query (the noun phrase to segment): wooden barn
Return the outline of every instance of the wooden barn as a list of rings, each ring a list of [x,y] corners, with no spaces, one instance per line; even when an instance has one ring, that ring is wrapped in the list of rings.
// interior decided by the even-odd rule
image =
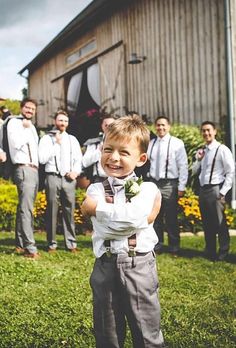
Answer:
[[[38,113],[36,123],[39,128],[44,128],[52,123],[52,115],[61,107],[66,108],[71,116],[72,131],[83,141],[89,135],[83,125],[83,119],[92,119],[98,109],[102,108],[120,115],[133,110],[153,120],[158,114],[165,114],[174,122],[199,125],[202,120],[208,119],[214,121],[231,135],[231,142],[235,132],[234,120],[236,93],[236,8],[235,1],[213,0],[94,0],[65,27],[34,59],[19,72],[23,76],[28,74],[28,85],[29,95],[39,101]]]

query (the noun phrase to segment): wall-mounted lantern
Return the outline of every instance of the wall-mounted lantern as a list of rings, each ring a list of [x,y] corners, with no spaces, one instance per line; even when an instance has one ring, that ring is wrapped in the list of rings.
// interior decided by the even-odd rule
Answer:
[[[129,62],[128,60],[128,64],[137,64],[141,63],[148,58],[145,56],[138,56],[137,53],[131,53],[131,56]]]

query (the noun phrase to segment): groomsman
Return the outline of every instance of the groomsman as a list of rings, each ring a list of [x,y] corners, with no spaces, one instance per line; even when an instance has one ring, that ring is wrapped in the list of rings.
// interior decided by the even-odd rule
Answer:
[[[76,252],[77,248],[74,219],[75,201],[76,178],[81,173],[82,161],[82,154],[79,142],[74,136],[70,135],[66,132],[69,122],[68,114],[63,110],[59,110],[55,116],[55,125],[54,129],[42,137],[39,144],[39,157],[40,163],[45,164],[45,174],[46,172],[45,186],[47,202],[46,219],[46,227],[48,246],[48,252],[55,252],[57,247],[56,234],[59,203],[61,203],[62,215],[62,225],[64,236],[66,249],[71,252]]]
[[[232,186],[235,168],[235,166],[232,154],[228,147],[220,143],[215,139],[217,132],[214,122],[206,121],[201,124],[201,130],[202,136],[205,142],[205,146],[196,152],[196,160],[192,166],[193,173],[199,173],[200,188],[199,199],[200,209],[203,225],[205,240],[206,253],[209,259],[222,261],[226,259],[228,255],[230,244],[230,238],[224,210],[225,210],[225,196]],[[218,235],[219,247],[219,253],[217,256],[216,235]]]
[[[184,195],[188,177],[188,165],[187,156],[183,141],[169,134],[171,126],[168,118],[164,116],[158,116],[155,121],[155,125],[157,136],[150,141],[148,151],[148,155],[150,162],[150,180],[156,184],[161,192],[162,196],[162,200],[161,209],[154,223],[154,228],[157,234],[159,241],[155,248],[155,251],[161,252],[164,240],[164,228],[167,227],[169,251],[173,256],[177,256],[180,246],[179,226],[177,217],[178,213],[178,198]]]
[[[21,114],[17,117],[10,119],[7,125],[7,135],[11,160],[14,165],[14,181],[17,187],[18,195],[18,202],[16,218],[16,252],[24,254],[25,257],[36,259],[39,255],[35,243],[33,227],[33,209],[34,203],[38,189],[38,136],[35,127],[32,122],[33,117],[35,116],[37,104],[35,100],[26,97],[21,103]]]

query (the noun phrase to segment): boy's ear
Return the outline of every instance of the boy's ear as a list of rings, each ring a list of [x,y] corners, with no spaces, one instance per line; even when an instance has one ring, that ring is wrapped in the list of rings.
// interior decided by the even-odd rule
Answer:
[[[136,167],[139,167],[143,166],[146,162],[148,158],[147,159],[147,154],[146,153],[142,153],[141,155],[140,153],[140,157],[139,160],[136,165]]]

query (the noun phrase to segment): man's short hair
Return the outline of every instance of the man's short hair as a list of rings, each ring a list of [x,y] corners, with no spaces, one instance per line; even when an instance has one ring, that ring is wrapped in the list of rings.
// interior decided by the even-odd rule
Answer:
[[[27,97],[25,98],[21,101],[20,106],[22,109],[26,104],[26,103],[30,102],[34,104],[36,108],[38,104],[36,100],[32,98]]]
[[[100,120],[101,118],[101,123],[106,119],[112,119],[116,120],[118,117],[118,116],[114,114],[105,113],[101,115]]]
[[[156,124],[158,120],[163,119],[165,119],[169,125],[170,123],[170,119],[166,116],[157,116],[155,120],[155,124]]]
[[[127,116],[123,116],[116,120],[107,127],[107,130],[106,137],[110,136],[109,137],[117,139],[121,138],[122,139],[126,138],[129,139],[134,138],[136,139],[138,143],[140,148],[140,152],[143,153],[147,152],[148,147],[150,139],[150,132],[145,123],[139,115],[125,115]]]
[[[57,111],[54,116],[54,119],[56,119],[58,115],[62,115],[61,114],[67,117],[69,117],[67,112],[64,110],[61,109]]]
[[[211,125],[215,130],[216,128],[216,126],[214,122],[210,121],[207,120],[207,121],[202,122],[201,125],[201,130],[203,126],[206,125]]]

